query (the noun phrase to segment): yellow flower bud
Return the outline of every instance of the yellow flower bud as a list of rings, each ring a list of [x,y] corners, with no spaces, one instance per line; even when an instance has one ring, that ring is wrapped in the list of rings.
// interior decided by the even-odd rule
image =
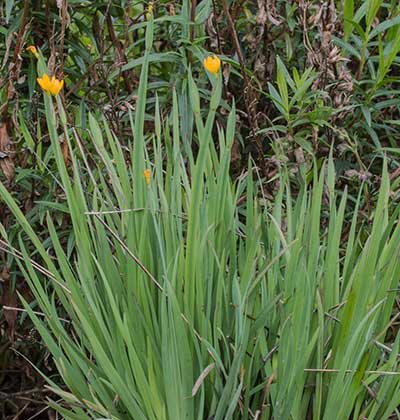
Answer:
[[[205,58],[203,62],[205,69],[211,73],[215,76],[216,76],[220,68],[221,64],[221,60],[215,55],[211,56],[211,55],[206,58]]]
[[[39,57],[39,55],[35,46],[33,45],[31,45],[27,47],[26,50],[30,52],[38,59]]]
[[[148,185],[150,184],[151,172],[149,169],[145,169],[147,170],[144,170],[144,175],[147,186]]]
[[[146,15],[146,19],[148,22],[151,18],[153,11],[153,2],[151,1],[148,6],[147,8]]]

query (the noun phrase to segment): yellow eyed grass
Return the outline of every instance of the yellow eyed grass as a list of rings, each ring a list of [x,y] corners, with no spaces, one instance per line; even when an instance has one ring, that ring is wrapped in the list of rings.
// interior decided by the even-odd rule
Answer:
[[[41,88],[46,92],[54,96],[58,95],[58,94],[62,88],[64,83],[64,80],[60,80],[55,77],[54,75],[50,78],[48,74],[44,73],[42,77],[37,77],[37,81]]]

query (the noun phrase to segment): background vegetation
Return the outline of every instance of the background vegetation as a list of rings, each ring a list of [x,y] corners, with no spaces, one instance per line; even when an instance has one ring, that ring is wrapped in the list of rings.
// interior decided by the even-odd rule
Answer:
[[[0,400],[4,418],[29,418],[43,409],[43,418],[52,418],[43,401],[49,394],[66,419],[213,418],[374,419],[399,418],[398,333],[399,234],[397,226],[399,191],[399,96],[400,5],[397,1],[289,2],[276,0],[232,1],[223,0],[135,2],[127,1],[6,1],[0,2],[0,93],[1,259]],[[51,102],[35,82],[42,65],[65,82],[63,93]],[[204,70],[202,62],[211,51],[223,60],[217,80]],[[33,366],[40,368],[53,381],[51,391]],[[40,48],[42,64],[26,48],[31,44]],[[151,169],[151,185],[147,187],[142,171]]]

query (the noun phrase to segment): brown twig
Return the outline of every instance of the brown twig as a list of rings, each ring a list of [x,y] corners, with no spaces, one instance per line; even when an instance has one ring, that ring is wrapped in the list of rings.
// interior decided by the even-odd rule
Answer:
[[[305,371],[303,372],[319,373],[339,373],[343,372],[346,374],[353,374],[358,373],[361,371],[355,370],[347,369],[343,371],[339,369],[334,369],[312,368],[307,368],[303,370]],[[400,372],[396,371],[373,370],[372,370],[365,370],[364,373],[367,374],[371,375],[388,376],[399,376]]]
[[[247,75],[245,61],[244,57],[242,53],[238,37],[235,28],[234,22],[230,13],[226,0],[222,0],[222,4],[227,21],[229,30],[231,35],[235,50],[237,54],[245,87],[244,92],[245,108],[246,106],[247,115],[255,146],[258,154],[257,158],[258,164],[262,169],[264,174],[266,170],[265,159],[261,139],[258,133],[259,129],[256,110],[256,98],[254,94],[254,91]]]
[[[20,312],[27,313],[27,310],[18,307],[14,307],[3,305],[2,308],[3,310],[10,311]],[[47,317],[48,316],[44,313],[36,311],[32,311],[35,315],[43,317]],[[68,324],[72,323],[71,322],[71,321],[64,318],[58,317],[58,320]]]
[[[20,53],[22,45],[23,39],[23,33],[24,35],[26,25],[27,17],[29,9],[29,0],[25,0],[23,12],[19,29],[16,42],[16,46],[14,52],[13,58],[13,62],[16,62]]]
[[[194,34],[195,26],[194,27],[195,20],[195,16],[197,4],[197,0],[192,0],[191,3],[190,20],[192,23],[191,27],[190,28],[190,41],[193,42],[195,33]]]
[[[60,53],[60,77],[64,79],[64,51],[65,33],[67,18],[67,9],[68,5],[67,0],[63,0],[62,2],[61,11],[61,28],[60,45],[59,49]]]
[[[45,389],[35,388],[29,390],[11,393],[0,392],[0,400],[10,400],[22,398],[28,396],[26,395],[30,395],[38,393],[47,393],[51,392]]]
[[[215,2],[215,0],[212,1],[213,7],[213,15],[215,23],[215,28],[217,37],[218,53],[221,54],[222,54],[221,41],[220,32],[219,32],[217,16],[217,10]]]
[[[274,371],[268,379],[268,380],[264,387],[261,399],[259,410],[258,410],[260,414],[259,416],[260,420],[263,416],[263,414],[265,407],[265,401],[272,383],[274,380],[276,376],[276,372]]]
[[[45,8],[46,26],[47,39],[50,40],[52,36],[51,26],[50,21],[50,1],[48,0],[46,0]]]
[[[15,96],[14,82],[18,77],[20,66],[22,60],[20,56],[22,46],[27,23],[27,18],[30,4],[29,0],[25,0],[20,24],[19,29],[17,36],[15,48],[13,56],[12,61],[9,67],[10,71],[10,75],[8,81],[7,100],[2,109],[2,121],[6,122],[8,118],[9,103]]]
[[[108,10],[107,9],[106,18],[107,26],[110,38],[113,44],[117,48],[118,64],[119,66],[127,63],[127,59],[122,42],[120,40],[116,35],[114,29],[113,25],[112,18]],[[130,94],[134,91],[133,90],[130,79],[130,75],[128,71],[124,70],[122,74],[127,92]]]

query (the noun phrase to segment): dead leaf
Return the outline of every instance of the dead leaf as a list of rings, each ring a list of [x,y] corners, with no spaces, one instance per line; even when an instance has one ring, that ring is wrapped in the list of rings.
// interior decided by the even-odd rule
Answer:
[[[4,54],[2,63],[1,68],[2,69],[4,68],[8,60],[10,53],[10,49],[13,41],[15,37],[15,33],[13,32],[11,32],[8,37],[5,44],[6,49]]]
[[[296,162],[300,164],[305,162],[305,158],[304,155],[303,150],[300,146],[299,148],[296,148],[294,152],[296,160]]]
[[[235,138],[232,146],[231,153],[231,161],[232,165],[236,164],[236,163],[240,162],[241,159],[240,146],[239,142],[236,136]]]
[[[229,80],[230,79],[231,67],[229,63],[224,63],[223,68],[223,72],[222,70],[224,85],[227,86],[228,86]]]
[[[218,36],[218,32],[216,27],[215,26],[215,16],[213,12],[211,12],[206,22],[205,23],[205,28],[206,32],[209,37],[210,44],[210,48],[213,50],[217,50],[219,46]]]
[[[48,410],[48,420],[56,420],[58,418],[55,411],[53,410]]]
[[[398,168],[393,172],[391,173],[389,177],[391,181],[399,177],[400,175],[400,168]]]
[[[274,25],[279,26],[282,22],[283,21],[278,18],[278,13],[276,7],[275,0],[268,0],[267,3],[266,8],[269,21]]]
[[[68,167],[69,165],[70,160],[69,151],[68,142],[64,139],[61,146],[62,148],[62,153],[65,166]]]
[[[175,16],[176,13],[175,8],[173,3],[170,3],[169,6],[169,15],[171,16]]]
[[[194,397],[205,379],[215,366],[215,363],[212,363],[205,368],[196,381],[192,389],[192,397]]]
[[[51,50],[51,52],[50,56],[48,60],[48,66],[49,74],[53,76],[54,75],[55,75],[56,56],[56,54],[55,50]]]
[[[17,302],[17,296],[15,290],[11,290],[9,283],[10,276],[7,266],[4,266],[0,279],[1,279],[3,292],[2,294],[1,303],[3,306],[3,314],[8,326],[8,333],[10,341],[14,341],[16,318],[17,320],[17,311],[8,308],[16,306]]]
[[[26,79],[26,75],[23,75],[19,77],[17,81],[18,84],[22,84],[25,83]]]
[[[8,184],[10,184],[15,174],[15,166],[13,160],[14,145],[10,138],[8,134],[7,126],[4,122],[0,128],[0,168],[4,174],[6,178]]]
[[[258,7],[256,18],[256,20],[257,24],[263,27],[264,27],[265,23],[266,23],[267,17],[266,7],[265,0],[259,0],[257,1]]]

